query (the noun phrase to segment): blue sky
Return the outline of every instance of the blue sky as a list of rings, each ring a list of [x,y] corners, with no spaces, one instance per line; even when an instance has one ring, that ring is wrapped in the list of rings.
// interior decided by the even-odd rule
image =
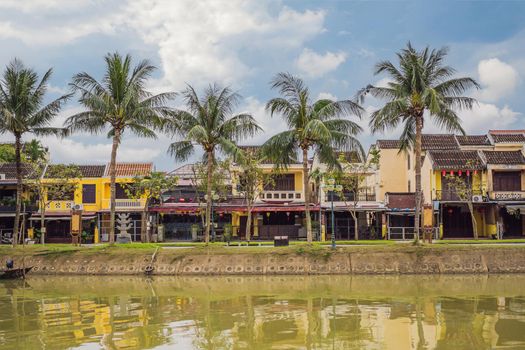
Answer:
[[[275,94],[269,88],[269,81],[276,72],[288,71],[303,77],[310,87],[314,97],[331,96],[340,99],[352,97],[358,89],[370,83],[378,84],[385,83],[384,76],[373,76],[373,66],[378,60],[395,59],[395,52],[411,41],[417,47],[450,47],[448,63],[457,69],[459,75],[469,75],[481,82],[482,90],[468,92],[480,101],[473,111],[460,113],[465,129],[471,133],[482,133],[491,128],[523,128],[525,57],[525,1],[313,1],[207,0],[193,1],[143,0],[113,1],[91,0],[1,0],[0,5],[0,66],[4,66],[15,56],[42,73],[49,67],[55,68],[49,97],[56,97],[67,90],[67,84],[73,74],[84,70],[98,78],[103,74],[103,56],[108,52],[130,53],[137,59],[148,58],[159,68],[149,87],[154,91],[180,91],[187,82],[199,88],[213,82],[233,86],[244,98],[238,110],[252,112],[266,131],[247,143],[261,143],[269,136],[283,130],[285,126],[278,118],[270,119],[264,111],[264,102]],[[80,134],[65,140],[45,139],[50,148],[53,162],[103,163],[109,159],[110,141],[104,137]],[[127,134],[118,157],[122,161],[154,161],[158,169],[169,170],[177,166],[165,153],[171,139],[162,135],[156,141],[139,139]],[[381,135],[370,135],[363,119],[364,133],[359,137],[366,148],[376,138],[397,137],[397,130]],[[81,109],[73,100],[57,120],[58,125],[69,115]],[[382,101],[367,100],[365,106],[369,112],[380,106]],[[426,123],[426,132],[440,131],[431,123]]]

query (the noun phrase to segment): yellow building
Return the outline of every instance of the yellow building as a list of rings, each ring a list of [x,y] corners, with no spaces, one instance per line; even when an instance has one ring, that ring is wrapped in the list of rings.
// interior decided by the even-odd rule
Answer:
[[[422,187],[424,204],[429,207],[427,213],[433,213],[434,235],[444,238],[469,238],[473,236],[472,222],[467,202],[472,202],[478,235],[482,237],[497,236],[501,237],[522,236],[525,231],[525,224],[521,213],[525,214],[525,159],[523,155],[523,148],[525,144],[525,130],[491,130],[487,135],[467,135],[463,136],[447,134],[437,135],[424,134],[422,138]],[[414,205],[415,177],[412,151],[398,152],[399,140],[379,140],[376,145],[380,151],[380,164],[377,177],[377,193],[384,196],[384,200],[387,207],[387,233],[390,238],[392,233],[398,239],[403,232],[403,238],[411,238],[414,221]],[[453,177],[459,176],[468,183],[469,198],[459,198]]]
[[[83,229],[91,237],[89,241],[98,242],[109,241],[110,184],[109,165],[78,165],[82,178],[72,180],[79,184],[69,198],[65,197],[60,200],[53,201],[52,198],[46,199],[45,217],[46,227],[46,242],[71,242],[70,229],[71,213],[73,209],[82,211]],[[140,240],[141,221],[140,217],[146,203],[144,199],[129,199],[123,185],[132,182],[134,176],[142,176],[150,174],[153,167],[153,163],[116,163],[116,205],[117,219],[128,216],[131,220],[131,227],[128,231],[134,241]],[[37,212],[33,213],[32,220],[35,227],[40,228],[41,207]],[[54,181],[45,174],[53,173],[52,169],[54,165],[49,165],[45,171],[43,181]]]

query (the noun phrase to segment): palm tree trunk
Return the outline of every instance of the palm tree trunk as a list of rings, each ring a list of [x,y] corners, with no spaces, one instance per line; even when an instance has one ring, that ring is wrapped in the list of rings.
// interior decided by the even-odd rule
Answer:
[[[303,153],[302,155],[303,167],[303,184],[305,196],[305,210],[307,237],[307,242],[312,244],[313,239],[312,235],[312,231],[309,204],[310,206],[310,192],[308,180],[309,176],[308,171],[308,157],[307,153],[308,151],[307,147],[302,149]]]
[[[16,204],[15,217],[13,231],[13,245],[17,245],[18,243],[19,228],[20,224],[22,195],[23,188],[22,187],[22,180],[21,157],[21,135],[15,133],[15,151],[16,173],[17,182],[16,199]]]
[[[212,188],[212,183],[213,161],[213,155],[212,151],[207,151],[207,184],[206,191],[207,189],[206,208],[205,233],[205,244],[208,245],[210,237],[211,220]]]
[[[38,202],[40,202],[41,208],[40,207],[41,214],[40,218],[41,224],[40,231],[41,235],[40,240],[41,240],[41,244],[45,244],[46,227],[45,224],[45,205],[46,207],[45,201],[41,200]],[[45,195],[43,194],[45,193],[41,193],[41,196]]]
[[[422,202],[421,179],[421,164],[422,142],[423,116],[421,114],[416,116],[416,124],[415,147],[415,206],[414,237],[414,242],[419,244],[420,218]]]
[[[115,225],[116,195],[116,159],[118,146],[120,142],[120,130],[115,129],[115,133],[113,137],[113,142],[110,163],[110,223],[109,240],[110,244],[115,243]]]

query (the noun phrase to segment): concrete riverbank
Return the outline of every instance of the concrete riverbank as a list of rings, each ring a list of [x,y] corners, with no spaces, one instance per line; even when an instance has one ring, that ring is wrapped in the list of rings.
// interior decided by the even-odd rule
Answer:
[[[525,246],[505,246],[483,245],[441,246],[433,245],[420,247],[406,246],[364,246],[342,247],[333,252],[327,247],[311,247],[307,245],[281,248],[203,248],[130,248],[108,247],[98,249],[84,248],[66,250],[10,249],[3,248],[0,252],[1,262],[13,257],[16,266],[34,266],[31,274],[40,275],[142,275],[148,269],[152,269],[153,275],[283,275],[290,274],[309,275],[332,274],[448,274],[525,273]],[[157,251],[152,263],[152,255]]]

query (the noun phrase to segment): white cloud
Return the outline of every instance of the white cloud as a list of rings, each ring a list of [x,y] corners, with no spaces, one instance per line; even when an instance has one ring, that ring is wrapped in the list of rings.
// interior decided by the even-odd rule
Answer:
[[[326,92],[320,92],[318,96],[317,95],[317,100],[323,99],[327,99],[331,100],[336,101],[338,100],[336,96],[330,93]]]
[[[324,54],[320,54],[310,49],[306,48],[305,47],[295,62],[298,69],[307,76],[314,77],[319,77],[338,68],[347,58],[347,54],[343,52],[334,53],[332,52],[327,52]]]
[[[252,69],[241,57],[240,52],[250,50],[260,53],[300,47],[305,41],[322,32],[325,13],[321,11],[310,11],[298,12],[274,2],[269,3],[253,0],[248,1],[240,0],[218,1],[214,0],[192,1],[157,1],[141,0],[130,2],[125,15],[125,23],[135,31],[146,43],[158,46],[158,52],[162,65],[164,75],[162,84],[168,84],[177,90],[185,82],[200,86],[216,81],[222,84],[230,84],[250,75]]]
[[[462,125],[466,132],[471,133],[485,133],[490,129],[502,129],[511,128],[516,121],[520,113],[513,111],[510,107],[506,105],[502,108],[499,107],[494,104],[480,102],[471,110],[460,111],[459,115],[462,120]]]
[[[482,86],[482,88],[476,95],[480,100],[488,102],[493,102],[497,101],[501,98],[514,92],[519,80],[519,75],[517,70],[512,66],[496,58],[481,60],[478,65],[479,82]]]
[[[245,99],[246,103],[242,106],[241,111],[248,111],[257,121],[259,125],[264,131],[249,140],[242,141],[241,144],[249,144],[258,145],[263,143],[270,137],[280,132],[287,130],[288,128],[283,119],[278,115],[271,116],[265,109],[265,104],[253,96],[251,96]]]

